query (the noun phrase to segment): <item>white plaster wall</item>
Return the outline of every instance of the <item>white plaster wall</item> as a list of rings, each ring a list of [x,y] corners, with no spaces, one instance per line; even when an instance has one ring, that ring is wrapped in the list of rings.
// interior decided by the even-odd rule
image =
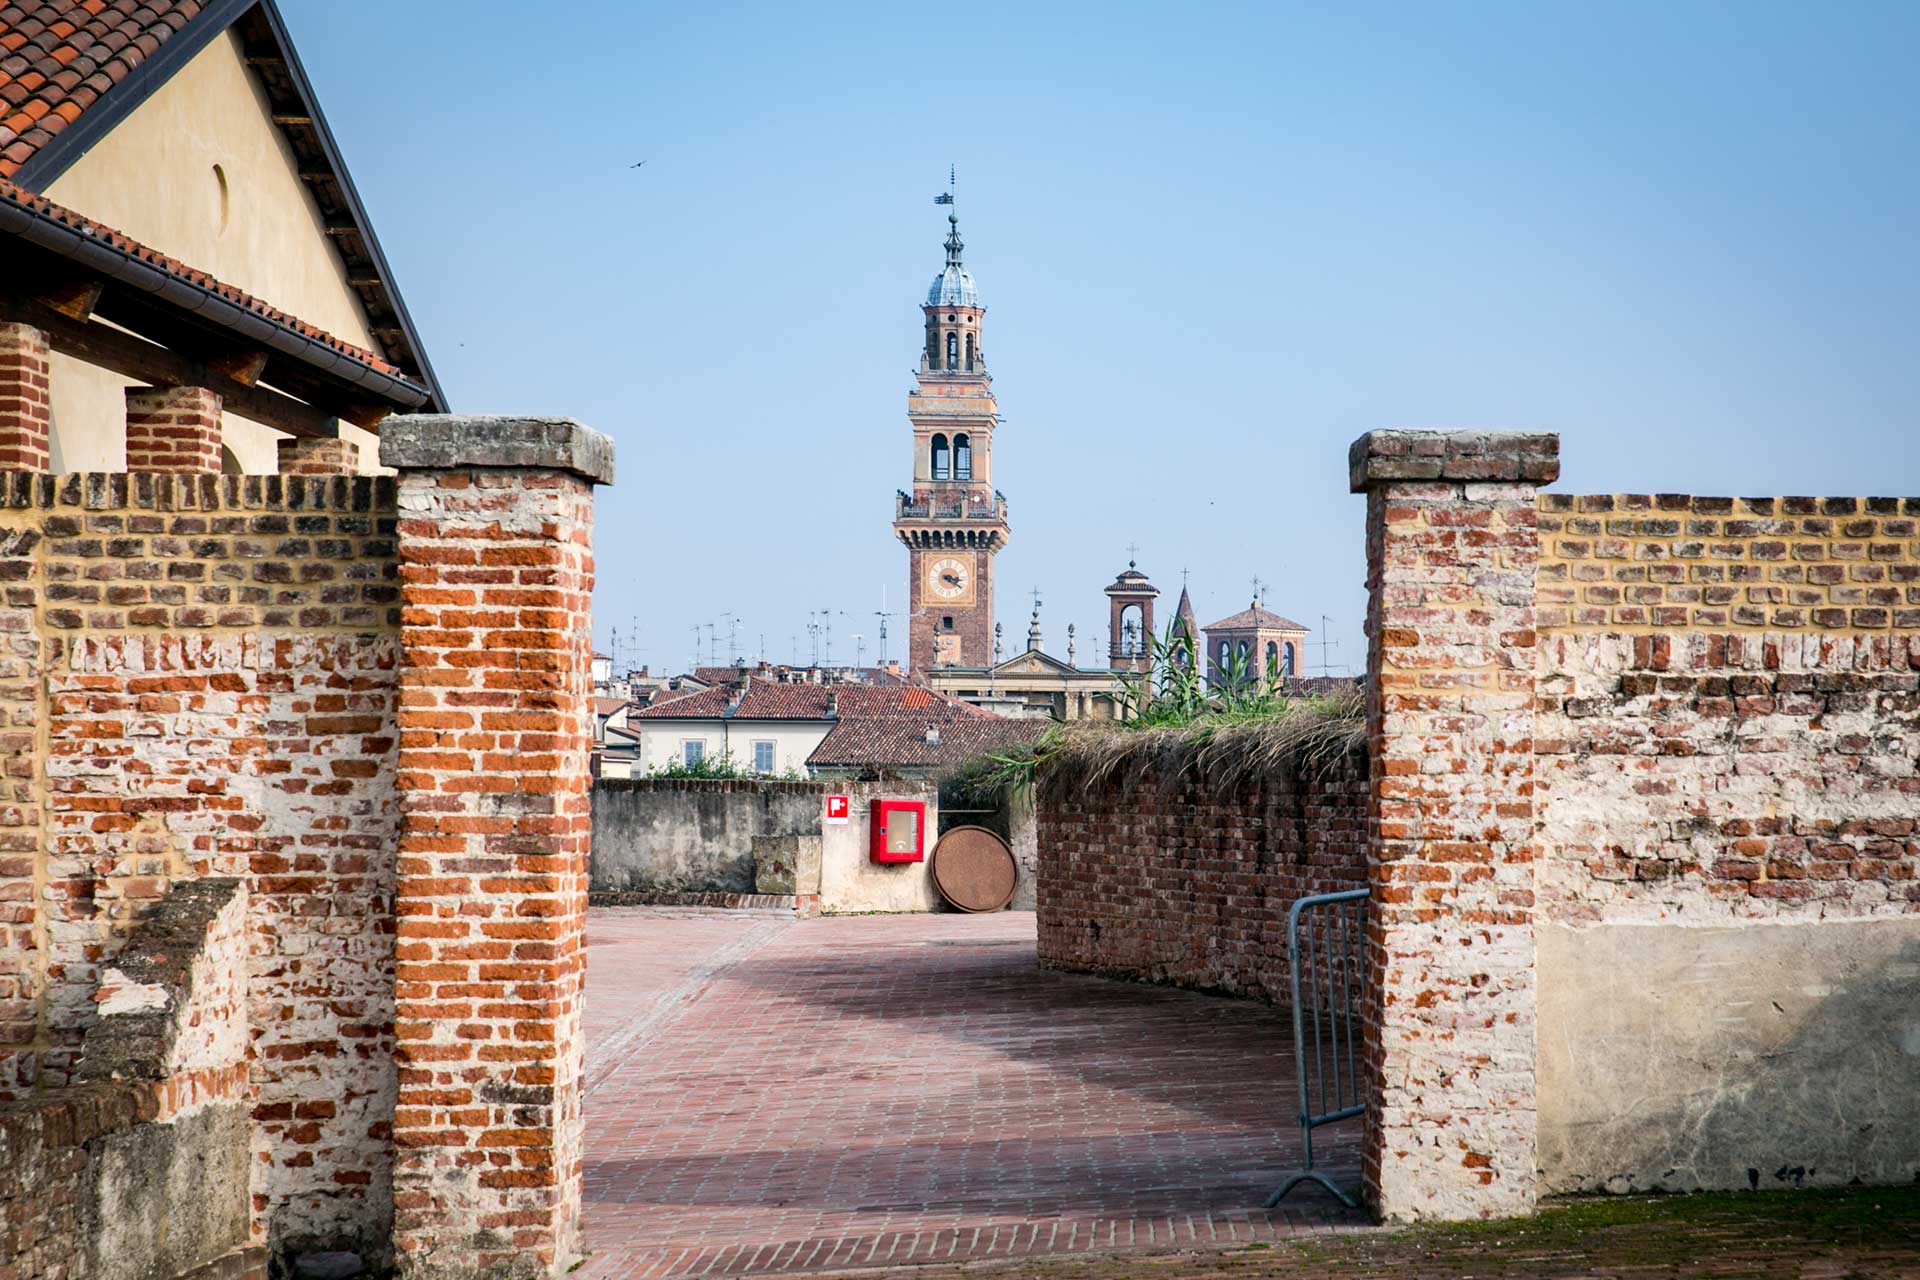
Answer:
[[[724,751],[731,751],[736,763],[745,770],[753,766],[753,742],[765,740],[775,742],[772,774],[780,774],[791,768],[805,776],[807,758],[825,737],[830,727],[826,722],[677,720],[641,718],[628,721],[626,729],[639,735],[638,764],[633,776],[664,768],[682,759],[682,744],[689,739],[704,740],[708,757],[717,757]]]
[[[377,350],[365,315],[283,136],[271,121],[271,106],[244,60],[238,36],[230,30],[210,44],[45,190],[48,197],[353,344]],[[50,371],[55,471],[124,470],[124,389],[135,382],[57,354]],[[246,473],[276,472],[278,431],[227,414],[223,424],[224,441]],[[370,470],[378,454],[375,436],[343,426],[344,437],[361,444],[363,464]],[[226,179],[224,197],[215,165]]]
[[[847,783],[830,784],[834,793],[850,796],[850,822],[838,826],[822,825],[821,908],[826,913],[893,912],[927,912],[941,909],[941,902],[930,878],[930,862],[883,864],[870,861],[872,801],[877,798],[919,800],[926,804],[925,850],[930,854],[938,831],[938,786],[931,782]]]
[[[1920,916],[1900,918],[1747,923],[1715,927],[1615,923],[1582,928],[1547,923],[1539,929],[1539,1158],[1543,1193],[1632,1192],[1911,1182],[1920,1171]]]

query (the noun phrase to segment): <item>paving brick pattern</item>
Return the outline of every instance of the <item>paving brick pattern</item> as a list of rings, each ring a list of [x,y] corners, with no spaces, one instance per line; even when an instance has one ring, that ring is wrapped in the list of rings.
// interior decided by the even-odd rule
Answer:
[[[731,1275],[1132,1248],[1228,1245],[1361,1227],[1362,1219],[1313,1189],[1271,1213],[1259,1206],[1297,1156],[1289,1030],[1272,1008],[1255,1003],[1039,970],[1030,913],[793,919],[765,914],[615,907],[590,914],[585,1231],[592,1277]],[[1322,1162],[1347,1181],[1358,1179],[1358,1130],[1322,1130]]]

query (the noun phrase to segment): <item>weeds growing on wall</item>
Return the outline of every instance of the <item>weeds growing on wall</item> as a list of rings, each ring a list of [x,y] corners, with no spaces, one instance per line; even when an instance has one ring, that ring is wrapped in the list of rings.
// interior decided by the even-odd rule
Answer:
[[[780,774],[761,773],[742,765],[729,751],[713,755],[704,755],[691,765],[676,759],[661,767],[649,769],[643,776],[660,779],[805,781],[807,776],[791,766]]]
[[[1245,655],[1230,655],[1209,680],[1193,638],[1175,624],[1161,637],[1147,636],[1146,671],[1124,674],[1119,702],[1123,720],[1085,721],[1057,727],[1034,743],[976,761],[966,772],[983,785],[1030,787],[1036,782],[1089,787],[1119,781],[1130,785],[1149,771],[1168,779],[1190,773],[1228,784],[1278,769],[1315,770],[1360,748],[1364,742],[1364,698],[1358,687],[1332,696],[1302,696],[1288,686],[1277,670],[1253,671]]]

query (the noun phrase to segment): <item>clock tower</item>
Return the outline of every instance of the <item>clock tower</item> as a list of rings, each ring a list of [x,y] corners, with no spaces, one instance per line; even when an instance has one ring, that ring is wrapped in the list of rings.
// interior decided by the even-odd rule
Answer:
[[[909,666],[915,670],[949,666],[985,667],[993,663],[993,559],[1009,538],[1006,500],[992,487],[992,442],[998,418],[982,344],[983,310],[973,279],[964,268],[956,215],[950,214],[945,267],[933,282],[924,305],[925,339],[907,409],[913,437],[913,488],[897,494],[894,531],[908,549],[910,567]]]

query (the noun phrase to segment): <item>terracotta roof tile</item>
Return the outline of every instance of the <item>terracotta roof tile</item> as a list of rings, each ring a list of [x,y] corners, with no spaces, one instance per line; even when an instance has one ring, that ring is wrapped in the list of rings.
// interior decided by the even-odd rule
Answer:
[[[9,179],[44,145],[110,86],[122,80],[205,9],[200,0],[149,0],[144,5],[108,5],[98,0],[18,0],[0,7],[0,48],[10,55],[0,59],[0,99],[15,109],[0,124],[0,175]],[[63,68],[83,66],[82,75],[101,74],[84,100],[76,91],[77,79],[62,74]]]
[[[1243,629],[1261,629],[1307,633],[1310,629],[1298,623],[1259,607],[1253,607],[1201,628],[1205,631]]]
[[[147,246],[115,230],[0,178],[0,200],[51,218],[80,231],[100,243],[111,245],[174,277],[215,294],[278,325],[324,345],[360,363],[395,378],[414,381],[408,372],[369,350],[347,342],[208,274]]]
[[[784,684],[756,679],[749,682],[743,692],[738,684],[723,685],[674,698],[665,699],[629,713],[629,719],[722,719],[737,693],[740,698],[730,717],[736,720],[825,720],[831,704],[839,721],[897,716],[908,716],[923,728],[928,721],[945,722],[996,718],[974,706],[918,686]]]
[[[809,765],[841,767],[943,767],[957,765],[990,753],[1036,740],[1051,727],[1051,720],[1005,718],[987,715],[939,724],[938,742],[927,742],[928,718],[895,715],[841,721],[809,756]]]

